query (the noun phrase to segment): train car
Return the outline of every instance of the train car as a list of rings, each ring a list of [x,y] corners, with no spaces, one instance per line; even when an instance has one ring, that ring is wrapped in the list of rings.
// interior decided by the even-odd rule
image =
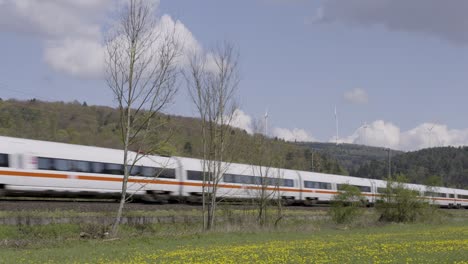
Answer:
[[[468,190],[455,190],[455,198],[456,208],[464,208],[468,209]]]
[[[366,205],[371,206],[376,202],[376,188],[378,180],[348,176],[334,175],[310,172],[300,172],[303,179],[304,197],[305,197],[304,201],[306,204],[327,203],[333,200],[335,195],[339,194],[343,189],[345,185],[350,185],[358,188],[363,196],[362,202]]]
[[[273,198],[278,196],[287,203],[293,203],[300,200],[300,188],[297,176],[297,172],[288,170],[280,170],[273,168],[267,168],[249,165],[232,163],[221,163],[220,170],[223,175],[219,178],[217,195],[220,199],[241,200],[261,197],[261,190],[266,192],[262,195]],[[200,202],[202,194],[203,180],[203,167],[204,165],[202,160],[187,158],[178,158],[183,165],[184,168],[182,177],[184,184],[182,195],[192,202]],[[205,180],[208,180],[209,176],[205,174]],[[209,166],[206,162],[204,166]]]
[[[1,159],[0,182],[0,188],[3,195],[18,196],[22,195],[48,197],[63,196],[91,196],[118,197],[122,188],[123,167],[122,163],[123,151],[111,149],[76,145],[5,137],[0,137],[0,155]],[[161,198],[173,193],[179,194],[179,181],[177,172],[181,167],[177,159],[153,156],[146,156],[136,161],[131,172],[132,176],[128,184],[127,193],[150,200]],[[137,154],[130,152],[129,157],[131,161]]]
[[[124,168],[122,164],[123,154],[121,150],[59,143],[0,136],[0,196],[38,196],[42,197],[71,196],[78,197],[89,196],[120,197]],[[254,199],[260,196],[283,200],[285,204],[299,204],[311,205],[321,203],[330,203],[346,184],[358,187],[365,198],[364,203],[371,205],[383,197],[388,182],[380,180],[274,168],[268,168],[244,164],[222,163],[217,195],[221,199]],[[203,189],[203,160],[188,158],[152,156],[148,155],[139,158],[131,169],[127,192],[133,197],[149,201],[167,202],[170,200],[200,202]],[[453,208],[468,208],[468,190],[439,187],[428,187],[416,184],[405,184],[405,187],[410,188],[436,205]],[[130,164],[138,156],[135,152],[129,152]]]
[[[464,193],[468,193],[468,191],[453,189],[454,188],[438,187],[428,187],[426,186],[421,188],[425,191],[420,194],[432,204],[437,205],[441,207],[454,208],[460,208],[468,206],[468,199],[463,199]]]

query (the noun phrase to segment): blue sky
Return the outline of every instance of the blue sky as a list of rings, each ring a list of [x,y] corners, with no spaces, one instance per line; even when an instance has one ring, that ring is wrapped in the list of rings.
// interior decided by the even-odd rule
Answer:
[[[426,147],[448,145],[468,145],[468,125],[466,121],[468,90],[468,21],[464,11],[468,10],[468,2],[459,0],[446,3],[434,0],[395,1],[389,0],[309,1],[303,0],[201,1],[175,0],[161,0],[157,14],[174,22],[178,20],[191,45],[196,45],[206,50],[225,40],[233,43],[239,48],[241,80],[238,94],[240,106],[236,125],[248,130],[253,118],[262,116],[267,108],[270,116],[270,135],[288,139],[325,141],[334,140],[335,134],[334,106],[339,111],[339,141],[410,150]],[[45,100],[85,101],[91,104],[114,105],[112,94],[102,78],[101,61],[102,41],[108,12],[117,0],[56,1],[52,0],[33,1],[0,0],[0,97],[24,99],[34,97]],[[183,87],[168,112],[184,115],[195,115]]]

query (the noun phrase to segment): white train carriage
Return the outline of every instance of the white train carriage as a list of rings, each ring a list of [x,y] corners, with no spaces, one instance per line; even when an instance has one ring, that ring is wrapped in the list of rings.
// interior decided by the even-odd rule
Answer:
[[[456,208],[467,208],[468,210],[468,190],[455,190],[455,198]]]
[[[0,152],[6,161],[0,171],[0,188],[9,195],[20,195],[24,193],[46,196],[78,195],[95,195],[118,196],[122,189],[123,168],[122,161],[123,151],[111,149],[40,141],[4,137],[0,137]],[[180,194],[178,172],[182,168],[176,158],[171,158],[152,156],[147,156],[138,160],[132,170],[132,176],[129,180],[127,193],[149,199],[157,198],[163,195]],[[130,160],[136,157],[135,153],[129,153]]]
[[[433,187],[417,184],[410,184],[406,183],[403,187],[413,190],[418,193],[419,197],[426,199],[430,203],[441,207],[454,208],[468,208],[468,190],[456,189],[452,188],[440,187]],[[382,180],[370,180],[375,182],[375,193],[376,199],[382,199],[385,193],[385,189],[387,188],[387,182]]]
[[[248,199],[260,197],[262,189],[266,191],[266,195],[272,198],[280,197],[290,203],[298,200],[300,196],[300,190],[297,172],[273,168],[265,168],[250,165],[231,163],[222,163],[218,180],[217,196],[221,199]],[[182,178],[184,182],[182,195],[187,197],[188,201],[195,201],[199,202],[201,199],[203,183],[203,176],[207,181],[210,176],[203,173],[203,160],[187,158],[178,158],[184,166]]]
[[[468,191],[450,188],[442,187],[433,187],[421,186],[422,191],[421,196],[425,197],[428,201],[435,205],[443,207],[454,208],[459,208],[468,206],[468,199],[464,199],[463,200],[464,193],[468,193]],[[465,198],[468,198],[467,195]]]
[[[373,204],[375,201],[375,193],[373,180],[362,178],[347,176],[334,175],[310,172],[300,172],[303,180],[303,184],[304,200],[306,204],[323,203],[328,203],[343,189],[344,185],[350,185],[358,188],[365,198],[364,202],[368,204]]]

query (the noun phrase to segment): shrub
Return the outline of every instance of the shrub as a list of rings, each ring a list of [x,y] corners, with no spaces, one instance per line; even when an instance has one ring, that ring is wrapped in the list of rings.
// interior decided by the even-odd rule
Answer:
[[[330,212],[331,219],[336,223],[340,224],[350,223],[355,219],[359,212],[360,207],[363,205],[364,200],[358,187],[348,185],[344,185],[341,190],[339,194],[335,195],[333,200],[331,204],[332,206]]]
[[[429,203],[424,198],[420,197],[419,191],[408,188],[404,183],[405,181],[405,176],[399,175],[396,180],[387,180],[387,187],[386,187],[382,198],[376,205],[377,210],[379,211],[381,215],[379,220],[387,222],[414,222],[422,216],[424,216],[430,207]]]

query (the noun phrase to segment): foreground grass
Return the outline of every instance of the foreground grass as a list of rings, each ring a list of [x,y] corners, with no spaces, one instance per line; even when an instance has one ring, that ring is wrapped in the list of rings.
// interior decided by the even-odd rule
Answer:
[[[114,241],[65,239],[59,243],[46,246],[37,244],[23,248],[6,247],[0,248],[0,263],[7,263],[468,263],[468,223],[464,221],[446,225],[425,225],[421,224],[407,225],[391,225],[380,227],[344,229],[323,228],[319,230],[281,232],[277,231],[270,232],[258,230],[250,233],[243,232],[196,234],[171,234],[152,236],[146,235],[134,236],[127,239]],[[72,226],[62,227],[62,231],[72,234],[74,230]],[[4,230],[3,237],[8,234]]]

